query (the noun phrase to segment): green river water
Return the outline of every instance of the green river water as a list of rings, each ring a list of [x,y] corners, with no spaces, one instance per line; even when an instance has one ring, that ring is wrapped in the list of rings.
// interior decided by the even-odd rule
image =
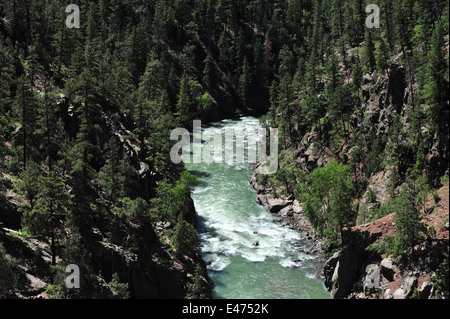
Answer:
[[[301,242],[299,232],[282,226],[274,221],[274,215],[255,202],[256,192],[249,183],[249,178],[253,170],[253,166],[245,163],[229,165],[224,163],[202,164],[186,163],[187,169],[198,178],[198,184],[194,187],[192,195],[199,218],[198,231],[200,235],[204,260],[213,261],[208,267],[209,276],[213,283],[213,297],[219,299],[329,299],[330,297],[319,274],[316,256],[302,253],[298,246],[309,245]],[[238,120],[227,120],[211,124],[216,128],[223,130],[227,127],[241,129],[261,127],[257,118],[244,117]],[[258,248],[252,244],[259,241]],[[203,147],[207,143],[203,141]]]

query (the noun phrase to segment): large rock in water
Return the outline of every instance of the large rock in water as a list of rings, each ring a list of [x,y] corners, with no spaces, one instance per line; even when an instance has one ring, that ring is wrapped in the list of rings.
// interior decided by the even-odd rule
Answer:
[[[273,213],[277,213],[281,211],[284,208],[293,203],[291,202],[293,201],[288,201],[278,198],[273,198],[271,195],[267,194],[258,194],[256,198],[256,202],[263,206],[267,209],[271,211]]]
[[[269,196],[268,202],[270,211],[273,213],[277,213],[281,211],[284,208],[289,205],[289,202],[287,202],[281,199],[275,198],[270,198]]]
[[[292,205],[289,205],[280,210],[278,214],[279,214],[280,217],[284,217],[284,218],[288,217],[293,216],[293,209]]]

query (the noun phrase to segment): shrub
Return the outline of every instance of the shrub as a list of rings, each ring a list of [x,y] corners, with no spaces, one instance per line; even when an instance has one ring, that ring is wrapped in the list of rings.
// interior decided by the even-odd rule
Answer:
[[[17,283],[17,278],[15,269],[14,264],[14,260],[6,258],[6,251],[0,242],[0,291],[8,291],[12,290],[16,287]]]
[[[116,298],[121,299],[128,299],[130,298],[130,294],[128,288],[128,284],[126,283],[121,283],[120,280],[118,273],[114,273],[111,281],[108,285],[111,290]]]

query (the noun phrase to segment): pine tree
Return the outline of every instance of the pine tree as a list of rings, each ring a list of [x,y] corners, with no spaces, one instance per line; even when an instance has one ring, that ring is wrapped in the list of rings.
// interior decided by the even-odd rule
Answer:
[[[398,0],[394,8],[394,21],[396,28],[396,35],[397,41],[400,46],[405,58],[408,59],[412,53],[411,49],[412,47],[411,43],[412,35],[412,19],[413,7],[412,0]]]
[[[433,131],[437,133],[439,140],[439,147],[442,151],[448,142],[448,134],[449,101],[448,86],[449,88],[448,67],[444,44],[445,46],[444,37],[445,36],[443,22],[439,21],[436,25],[431,41],[431,48],[428,55],[428,62],[426,66],[426,76],[422,94],[426,102],[429,106],[428,117]]]
[[[157,80],[161,75],[163,66],[160,61],[156,60],[152,54],[149,58],[144,75],[141,78],[137,94],[137,104],[133,113],[133,118],[136,124],[135,132],[137,133],[142,142],[149,137],[150,131],[150,122],[153,117],[151,104],[155,101],[161,92],[161,82]]]
[[[22,157],[23,167],[25,170],[28,159],[29,159],[31,150],[34,143],[34,133],[36,129],[36,120],[38,105],[38,100],[29,83],[29,79],[24,75],[18,79],[18,86],[14,103],[14,106],[16,117],[20,119],[21,127],[21,135]]]
[[[43,177],[42,182],[42,186],[37,197],[36,203],[29,213],[25,218],[25,223],[33,234],[34,233],[49,237],[52,254],[52,264],[56,265],[56,239],[58,231],[63,230],[64,221],[69,212],[69,207],[71,203],[70,198],[61,179],[52,173],[47,177]]]
[[[370,72],[374,71],[376,67],[376,62],[374,53],[375,51],[375,46],[372,32],[373,32],[371,29],[367,28],[364,45],[363,54],[365,58],[365,64],[368,68]]]
[[[324,93],[327,99],[328,106],[327,107],[327,114],[329,122],[332,123],[332,134],[335,139],[335,143],[339,140],[341,136],[345,136],[346,141],[349,135],[347,124],[350,115],[353,110],[353,102],[351,89],[349,85],[344,85],[343,80],[339,72],[339,65],[337,57],[333,49],[326,66],[327,80]]]
[[[11,110],[11,105],[13,97],[12,94],[11,87],[13,83],[14,75],[13,57],[9,48],[3,43],[3,39],[0,38],[0,77],[2,80],[0,83],[0,113],[4,116],[7,112]]]
[[[250,67],[247,59],[245,56],[240,78],[239,81],[239,94],[242,101],[244,107],[248,109],[251,100],[250,97],[251,86],[252,76]]]
[[[172,239],[172,245],[176,252],[178,256],[182,257],[187,256],[192,256],[198,243],[198,239],[197,234],[193,226],[184,220],[182,213],[178,217],[176,224],[174,228],[174,233]]]
[[[169,160],[170,148],[170,131],[175,128],[177,123],[174,117],[170,112],[170,106],[167,92],[163,91],[157,99],[151,103],[151,107],[150,111],[153,115],[151,123],[151,128],[148,140],[148,155],[145,159],[149,160],[153,171],[157,172],[162,174],[170,165],[171,161]]]
[[[395,216],[396,232],[395,238],[396,250],[399,253],[411,248],[414,254],[414,246],[427,232],[425,227],[422,221],[423,215],[421,211],[422,206],[428,194],[428,186],[426,183],[426,177],[424,176],[419,178],[409,177],[406,182],[406,186],[403,191],[401,196],[396,199],[397,212]]]
[[[330,96],[333,94],[338,87],[343,82],[339,72],[339,63],[335,50],[334,51],[332,48],[330,57],[328,59],[326,66],[327,77],[327,81],[325,89],[327,95]]]
[[[128,283],[122,283],[118,274],[119,273],[115,273],[112,275],[112,279],[111,281],[108,285],[111,290],[116,298],[121,299],[129,299],[130,295],[129,291],[129,287]]]
[[[191,127],[190,123],[194,115],[193,108],[191,100],[190,95],[189,81],[186,73],[185,72],[181,78],[179,95],[178,96],[177,111],[178,119],[181,125],[184,125],[184,127]]]
[[[271,85],[270,88],[269,95],[270,105],[268,115],[271,127],[277,127],[278,119],[279,119],[277,111],[278,97],[278,84],[276,80],[273,80]]]
[[[105,165],[101,169],[98,175],[97,179],[98,183],[101,187],[106,196],[106,198],[112,202],[116,200],[125,196],[124,187],[126,182],[125,175],[122,171],[120,156],[119,144],[113,136],[108,143],[108,153]]]
[[[281,115],[278,122],[280,132],[283,136],[283,144],[286,149],[288,147],[288,143],[291,143],[292,133],[292,123],[293,125],[292,117],[293,113],[291,104],[293,100],[292,83],[291,77],[289,73],[284,73],[284,74],[280,81],[278,94],[277,109],[277,114]]]
[[[218,61],[221,68],[225,73],[231,72],[231,66],[230,64],[231,60],[229,59],[230,55],[231,43],[227,32],[222,32],[220,35],[217,45],[217,47],[219,55]]]
[[[206,59],[204,60],[205,66],[203,73],[203,81],[209,89],[210,90],[214,90],[216,85],[217,79],[215,68],[213,61],[213,59],[210,53],[208,53]]]
[[[352,82],[351,87],[352,85],[352,90],[357,98],[359,98],[359,93],[361,88],[362,80],[362,68],[359,54],[356,54],[354,58],[355,60],[353,67],[352,78]]]
[[[100,156],[99,137],[100,129],[101,108],[97,101],[97,95],[98,89],[95,84],[96,82],[90,71],[86,70],[83,71],[78,80],[78,86],[80,91],[80,95],[76,102],[80,104],[76,111],[80,123],[74,147],[76,156],[71,173],[77,178],[80,193],[84,194],[85,190],[90,184],[95,174],[95,170],[91,165]]]
[[[348,166],[334,162],[330,162],[326,168],[319,168],[313,171],[308,177],[307,183],[304,188],[301,200],[304,205],[305,214],[317,232],[327,238],[329,245],[334,245],[342,243],[343,238],[342,234],[344,227],[352,226],[355,221],[355,215],[352,210],[353,190],[353,184],[350,175],[350,171]]]
[[[58,154],[61,148],[61,146],[64,142],[66,137],[63,125],[63,121],[60,117],[60,110],[56,94],[50,90],[52,90],[49,81],[44,81],[44,90],[43,99],[38,114],[38,128],[36,131],[36,135],[42,140],[45,151],[43,160],[47,159],[48,167],[50,171],[53,171],[53,163],[58,158]]]
[[[29,164],[24,171],[18,184],[18,188],[22,190],[26,195],[29,201],[29,205],[31,209],[33,209],[37,197],[40,191],[41,187],[41,181],[42,177],[38,165],[34,161],[30,161]]]
[[[386,38],[384,34],[381,33],[379,37],[378,45],[375,50],[375,56],[376,64],[378,71],[382,72],[386,70],[390,67],[390,52],[389,45]]]
[[[195,267],[193,276],[190,282],[186,284],[186,288],[187,292],[186,295],[186,299],[193,299],[198,300],[203,299],[207,299],[207,295],[204,293],[208,291],[208,287],[207,282],[203,276],[203,272],[201,267],[198,263]]]
[[[9,48],[3,44],[3,41],[0,37],[0,78],[2,79],[0,82],[0,158],[3,158],[6,149],[4,142],[8,140],[11,132],[11,119],[12,115],[11,113],[13,98],[13,92],[11,91],[11,87],[14,81],[13,58]],[[0,161],[0,168],[2,165],[3,161]]]
[[[382,31],[385,35],[390,48],[391,50],[394,46],[394,40],[395,36],[394,34],[393,17],[393,13],[394,11],[392,7],[394,5],[392,0],[383,0],[380,4],[380,11],[382,21],[380,21],[381,23],[381,27]]]

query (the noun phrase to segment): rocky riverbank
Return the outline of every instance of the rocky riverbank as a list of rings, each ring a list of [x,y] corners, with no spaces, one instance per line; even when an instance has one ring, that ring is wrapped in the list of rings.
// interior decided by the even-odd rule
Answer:
[[[429,228],[433,228],[436,234],[435,238],[428,238],[401,256],[397,257],[383,253],[381,248],[396,233],[394,213],[369,223],[346,229],[344,241],[346,246],[326,261],[325,251],[321,248],[325,240],[315,234],[311,225],[303,213],[301,203],[291,197],[274,196],[272,187],[258,183],[258,166],[250,178],[250,183],[258,193],[255,200],[274,214],[276,221],[287,227],[298,230],[301,235],[301,242],[306,240],[311,244],[304,252],[308,254],[318,254],[318,262],[321,266],[320,272],[324,277],[326,287],[335,299],[403,299],[416,298],[420,299],[439,298],[448,298],[448,291],[442,289],[443,272],[447,271],[443,262],[449,258],[449,236],[448,215],[449,209],[448,184],[443,187],[434,195],[440,200],[436,203],[430,198],[425,207],[423,223]]]
[[[300,242],[307,242],[308,244],[306,248],[301,248],[305,254],[316,254],[317,256],[318,263],[324,263],[326,260],[325,253],[322,247],[325,240],[314,232],[313,228],[308,220],[304,215],[301,203],[297,200],[291,197],[277,196],[273,196],[272,187],[258,182],[259,170],[260,165],[257,165],[249,180],[249,181],[253,188],[257,191],[256,202],[270,211],[274,216],[274,221],[286,227],[299,231],[300,235]]]
[[[153,220],[149,218],[149,210],[145,209],[142,217],[117,210],[105,198],[105,194],[97,187],[90,189],[90,196],[96,200],[88,209],[90,220],[78,224],[76,233],[67,228],[57,234],[57,250],[59,254],[56,261],[58,268],[63,269],[67,266],[60,257],[69,249],[81,249],[86,256],[82,261],[77,259],[70,263],[79,264],[81,261],[82,287],[90,287],[84,293],[73,290],[64,291],[64,296],[59,291],[65,290],[64,273],[58,274],[58,281],[51,277],[57,277],[52,269],[51,251],[49,240],[43,236],[31,236],[22,229],[22,216],[28,200],[22,192],[18,192],[18,179],[5,173],[0,173],[0,244],[4,247],[5,258],[11,266],[15,285],[8,290],[0,285],[0,298],[60,298],[65,297],[86,298],[117,298],[108,286],[112,281],[113,275],[117,274],[120,282],[128,287],[129,297],[139,299],[183,299],[188,292],[186,287],[191,283],[195,275],[201,276],[205,287],[203,294],[207,297],[211,297],[206,267],[198,247],[192,247],[191,256],[177,256],[170,245],[174,232],[174,223],[167,219]],[[106,113],[102,113],[103,132],[101,145],[105,145],[114,136],[120,143],[129,160],[131,175],[136,181],[132,190],[136,197],[149,198],[154,182],[155,175],[143,159],[143,145],[139,140],[131,137],[131,133],[120,120]],[[197,215],[192,197],[187,195],[181,212],[185,221],[193,226],[197,225]],[[70,132],[71,120],[67,120],[67,127]],[[64,181],[71,187],[71,178]],[[202,271],[200,275],[196,270],[198,265]],[[70,236],[74,242],[66,240]]]

